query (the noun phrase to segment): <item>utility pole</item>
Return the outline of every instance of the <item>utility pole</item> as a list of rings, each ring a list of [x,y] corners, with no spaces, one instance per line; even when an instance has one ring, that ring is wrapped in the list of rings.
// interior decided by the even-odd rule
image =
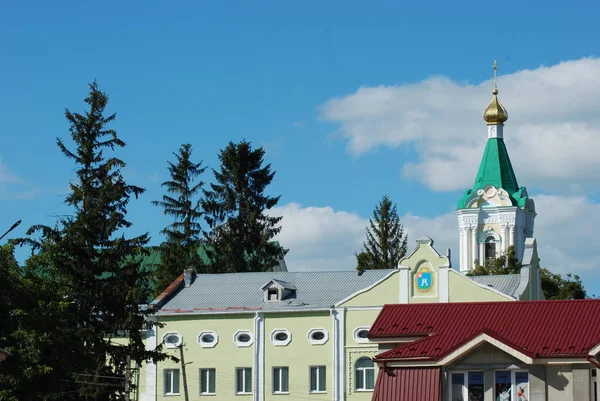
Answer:
[[[131,356],[129,355],[128,354],[126,358],[125,377],[124,389],[125,395],[125,401],[130,401],[130,393],[131,391],[130,387],[131,381],[131,368],[130,370]]]
[[[183,344],[184,346],[183,342],[179,347],[180,351],[180,358],[182,373],[183,380],[184,396],[185,401],[189,401],[186,372],[185,367],[184,355],[183,350]]]

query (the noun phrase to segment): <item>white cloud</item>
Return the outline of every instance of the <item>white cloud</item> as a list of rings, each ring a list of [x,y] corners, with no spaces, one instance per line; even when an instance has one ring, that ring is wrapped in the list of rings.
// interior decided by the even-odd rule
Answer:
[[[330,207],[303,207],[296,203],[291,203],[271,210],[271,215],[283,216],[282,224],[283,228],[277,238],[285,248],[291,249],[285,259],[291,271],[339,270],[353,270],[356,265],[354,252],[360,251],[369,219],[353,213],[335,210]],[[593,241],[596,227],[600,226],[600,205],[582,196],[539,195],[534,197],[537,213],[534,234],[538,242],[538,251],[543,265],[554,272],[563,274],[570,272],[581,275],[588,289],[596,288],[595,292],[600,292],[600,283],[595,280],[594,273],[597,266],[597,253]],[[435,240],[434,246],[440,254],[445,254],[446,248],[451,248],[454,266],[458,268],[458,228],[455,214],[451,212],[437,217],[422,217],[406,214],[400,218],[409,237],[408,252],[412,251],[416,245],[414,241],[425,234]]]
[[[347,139],[349,152],[359,154],[382,146],[393,147],[413,145],[419,156],[417,163],[408,163],[403,166],[403,173],[408,177],[418,180],[431,189],[438,191],[465,189],[471,186],[486,141],[487,131],[481,115],[491,98],[491,80],[476,85],[455,82],[443,77],[433,77],[418,83],[396,86],[363,87],[348,96],[330,99],[321,107],[321,118],[339,125],[335,135]],[[585,58],[548,67],[521,71],[499,77],[500,98],[510,114],[505,127],[505,138],[520,184],[538,187],[548,191],[569,191],[600,183],[600,175],[596,174],[600,166],[600,113],[597,106],[597,97],[600,92],[600,58]]]
[[[600,204],[593,202],[584,196],[571,196],[541,195],[535,197],[537,217],[535,222],[534,233],[538,241],[539,251],[542,266],[550,268],[553,272],[564,273],[587,274],[591,277],[598,265],[597,249],[592,240],[595,236],[595,230],[600,224]]]
[[[3,163],[1,159],[0,160],[0,184],[17,184],[21,182],[21,179]]]
[[[8,168],[0,158],[0,200],[24,200],[34,198],[40,194],[40,189],[33,187],[20,178],[17,174]]]
[[[303,207],[296,203],[290,203],[281,207],[273,208],[270,214],[277,216],[283,216],[282,224],[283,228],[276,239],[286,248],[291,249],[286,258],[287,266],[293,271],[338,270],[353,270],[356,266],[355,253],[361,250],[365,236],[365,229],[368,224],[368,218],[364,218],[354,213],[342,211],[336,211],[330,207]],[[434,245],[442,255],[447,247],[457,250],[456,220],[455,216],[449,214],[434,218],[426,218],[408,214],[400,218],[409,238],[408,250],[414,248],[416,239],[424,235],[432,237],[435,241]]]
[[[286,248],[290,250],[286,257],[286,261],[290,270],[299,271],[330,270],[349,270],[355,267],[354,252],[359,251],[362,244],[367,221],[356,214],[334,210],[330,207],[310,207],[302,208],[298,203],[291,203],[284,206],[271,209],[271,214],[275,216],[283,216],[282,224],[283,228],[276,239]]]

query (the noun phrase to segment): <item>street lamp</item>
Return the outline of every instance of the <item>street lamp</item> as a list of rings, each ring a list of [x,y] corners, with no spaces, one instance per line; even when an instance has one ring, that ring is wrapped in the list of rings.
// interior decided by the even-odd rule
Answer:
[[[21,224],[21,220],[19,220],[11,226],[0,238],[0,240],[2,239],[9,233],[19,225]]]

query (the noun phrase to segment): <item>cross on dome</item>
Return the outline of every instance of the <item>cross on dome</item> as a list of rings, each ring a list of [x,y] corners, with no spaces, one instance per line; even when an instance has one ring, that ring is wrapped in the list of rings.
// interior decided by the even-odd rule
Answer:
[[[493,86],[493,99],[485,110],[483,115],[483,119],[487,122],[488,125],[500,125],[504,123],[508,118],[508,112],[500,102],[497,97],[498,93],[497,84],[497,72],[498,68],[495,60],[492,66],[494,71]]]

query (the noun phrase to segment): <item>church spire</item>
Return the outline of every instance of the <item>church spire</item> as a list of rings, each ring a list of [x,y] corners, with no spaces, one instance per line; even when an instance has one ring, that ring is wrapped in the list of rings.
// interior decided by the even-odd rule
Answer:
[[[495,60],[492,67],[494,71],[493,88],[492,93],[493,97],[490,103],[485,110],[483,115],[483,119],[487,122],[488,125],[502,125],[508,118],[508,112],[500,102],[497,97],[498,93],[497,84],[497,72],[498,68]]]
[[[488,138],[478,171],[472,188],[466,191],[458,203],[456,211],[460,230],[460,270],[466,273],[474,268],[476,261],[483,263],[486,259],[498,257],[507,251],[509,246],[514,246],[518,259],[523,257],[525,238],[533,236],[533,221],[536,214],[533,200],[529,198],[525,187],[519,187],[503,138],[504,123],[508,118],[508,113],[498,99],[497,78],[497,63],[494,62],[493,98],[483,114],[483,118],[487,122]]]

